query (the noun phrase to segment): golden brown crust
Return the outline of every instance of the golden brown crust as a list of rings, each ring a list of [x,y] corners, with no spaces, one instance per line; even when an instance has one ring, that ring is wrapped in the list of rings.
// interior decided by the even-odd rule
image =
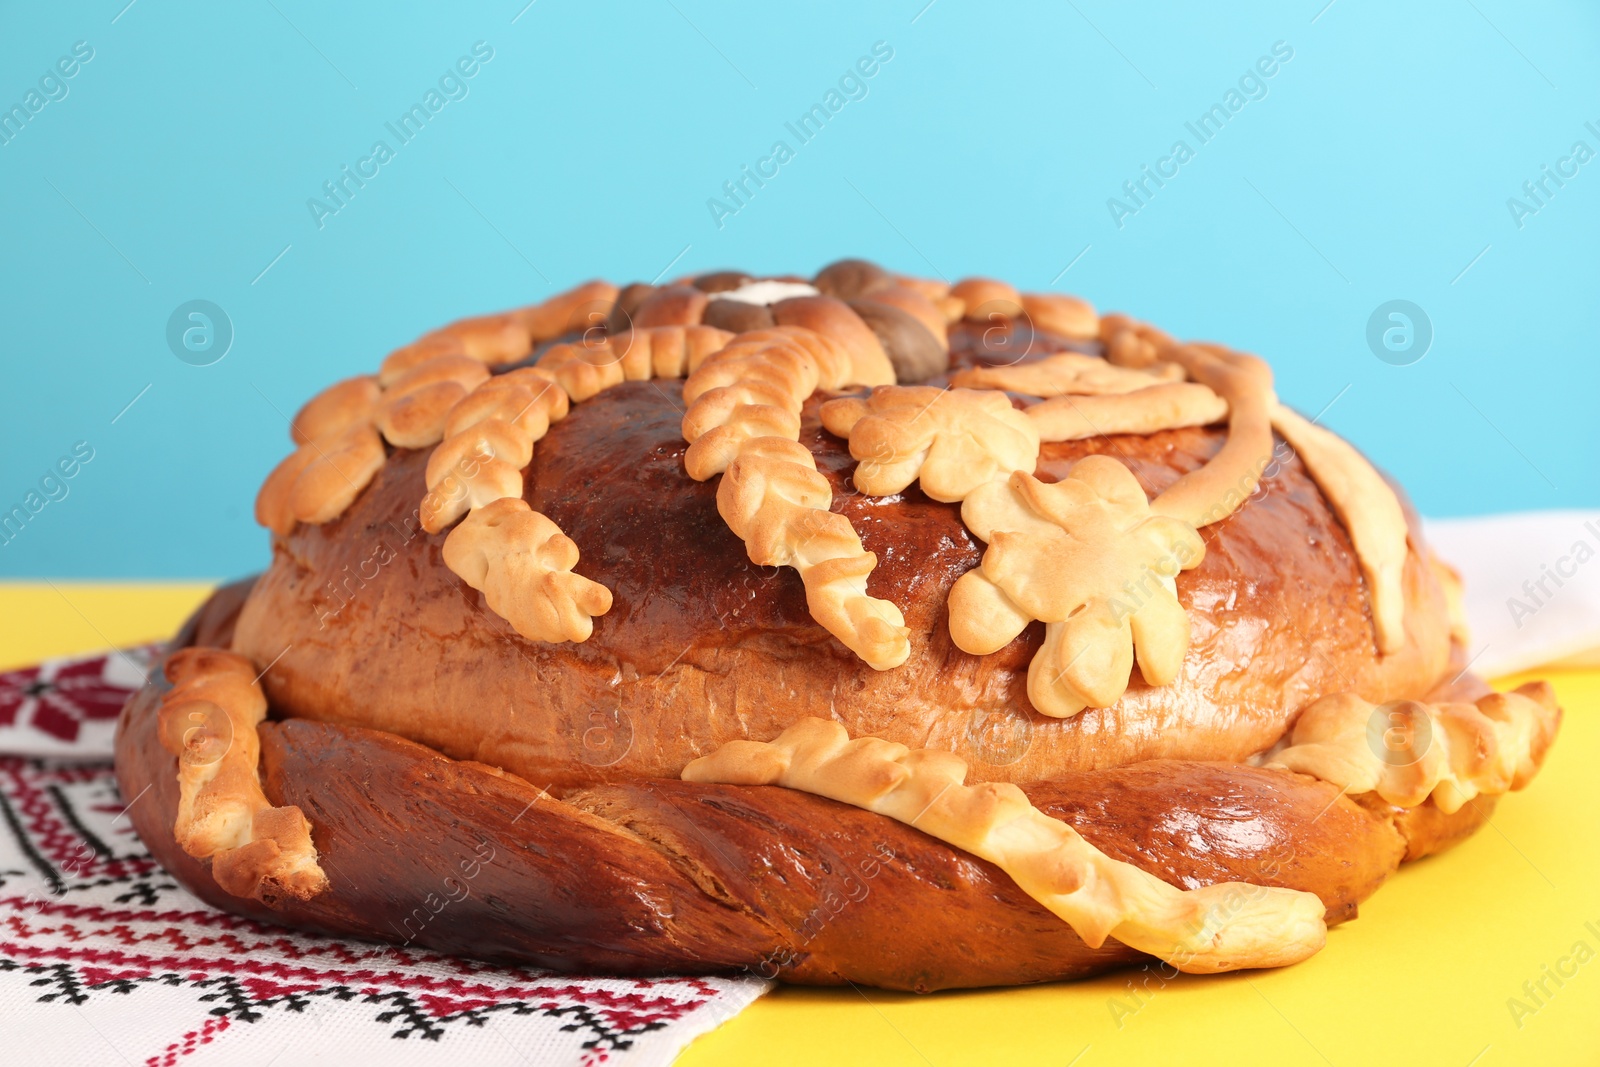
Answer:
[[[271,921],[582,973],[649,974],[749,973],[803,983],[854,983],[922,991],[1081,977],[1145,958],[1112,939],[1095,950],[996,867],[880,815],[786,789],[646,781],[549,793],[483,765],[453,761],[384,733],[295,720],[261,726],[262,786],[273,804],[316,810],[316,847],[338,879],[310,900],[278,899],[270,907],[226,895],[211,872],[177,848],[169,832],[179,790],[156,730],[159,690],[137,694],[119,725],[118,772],[123,792],[147,797],[128,811],[144,841],[184,884],[213,904]],[[1071,823],[1100,853],[1135,864],[1182,890],[1237,880],[1318,894],[1330,923],[1347,920],[1398,864],[1406,846],[1389,812],[1370,809],[1309,778],[1237,765],[1155,762],[1115,770],[1069,773],[1029,789],[1028,798],[1043,814]],[[471,878],[472,892],[438,914],[414,909],[448,877]],[[226,614],[206,609],[212,635],[227,638]]]
[[[1058,722],[1026,712],[1027,667],[1043,640],[1035,626],[993,656],[968,656],[950,641],[945,602],[956,579],[978,563],[982,548],[961,523],[958,508],[932,501],[914,487],[886,500],[857,496],[849,483],[855,461],[816,421],[817,399],[802,407],[801,434],[842,513],[877,559],[867,593],[899,606],[911,631],[911,657],[902,669],[880,673],[860,662],[812,619],[798,575],[757,569],[716,511],[716,488],[685,479],[677,386],[670,382],[623,383],[579,407],[539,443],[523,496],[584,549],[579,572],[612,590],[617,605],[580,649],[519,644],[440,563],[436,538],[412,534],[425,457],[398,452],[344,518],[326,528],[294,530],[247,608],[238,646],[264,663],[293,646],[265,681],[274,699],[296,715],[383,726],[456,755],[505,766],[537,781],[675,774],[690,760],[737,736],[774,736],[797,717],[833,710],[851,731],[960,752],[980,778],[1030,782],[1068,770],[1164,757],[1240,760],[1277,742],[1300,707],[1329,692],[1354,688],[1372,702],[1422,696],[1446,671],[1451,653],[1444,597],[1432,568],[1413,553],[1405,566],[1408,642],[1399,654],[1376,658],[1363,579],[1346,533],[1293,453],[1266,471],[1263,490],[1235,515],[1209,529],[1206,560],[1177,580],[1178,598],[1191,619],[1190,651],[1171,687],[1150,687],[1137,675],[1117,705]],[[1101,452],[1116,457],[1155,495],[1216,453],[1222,434],[1210,428],[1042,446],[1038,477],[1058,479],[1078,457]],[[1017,760],[991,765],[968,734],[975,716],[992,711],[1028,730],[1031,744]],[[582,742],[589,709],[621,705],[631,743],[615,764],[598,769]],[[343,591],[380,545],[399,561]],[[486,734],[477,708],[517,709]],[[476,697],[463,702],[444,680],[468,677]],[[321,616],[343,599],[350,603],[322,628]],[[1208,664],[1243,664],[1225,673]]]

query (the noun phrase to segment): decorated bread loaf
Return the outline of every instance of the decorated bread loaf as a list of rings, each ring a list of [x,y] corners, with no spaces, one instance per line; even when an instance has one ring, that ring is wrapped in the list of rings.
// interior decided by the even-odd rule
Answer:
[[[807,279],[718,272],[659,285],[588,283],[527,308],[464,320],[416,339],[310,400],[291,423],[292,451],[266,476],[255,510],[273,545],[265,572],[217,593],[177,639],[163,676],[125,709],[117,743],[119,775],[140,835],[177,878],[218,907],[285,924],[563,970],[627,974],[756,974],[797,982],[928,990],[1078,977],[1151,957],[1194,973],[1295,964],[1403,862],[1445,849],[1483,825],[1499,796],[1532,781],[1562,717],[1543,683],[1495,694],[1466,670],[1457,578],[1429,549],[1402,494],[1351,445],[1279,401],[1265,360],[1212,343],[1189,342],[1074,298],[972,277],[949,285],[846,259]]]

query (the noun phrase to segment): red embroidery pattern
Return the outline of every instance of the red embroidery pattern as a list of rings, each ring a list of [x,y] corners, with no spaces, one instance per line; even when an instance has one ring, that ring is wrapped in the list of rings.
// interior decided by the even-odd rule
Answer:
[[[128,696],[129,688],[106,676],[112,657],[94,657],[86,659],[49,661],[40,665],[0,673],[0,727],[29,727],[63,742],[77,741],[83,722],[115,720]],[[160,653],[160,646],[149,645],[119,653],[128,669],[147,669]]]
[[[372,1030],[374,1061],[391,1038],[443,1042],[483,1027],[493,1018],[525,1017],[568,1043],[582,1064],[617,1063],[645,1035],[683,1024],[682,1044],[755,998],[765,986],[751,981],[578,978],[454,959],[417,949],[372,945],[292,932],[215,911],[185,892],[154,862],[133,834],[108,764],[63,764],[0,755],[0,992],[22,993],[41,1012],[92,1005],[100,998],[146,996],[141,990],[183,990],[190,994],[158,1044],[138,1050],[147,1067],[171,1067],[240,1030],[295,1026],[317,1003],[371,1006],[359,1015]],[[54,721],[80,722],[116,714],[104,683],[63,684],[61,680],[103,678],[103,670],[69,664],[53,674],[51,693],[23,694],[41,673],[17,670],[0,678],[13,717],[26,700],[68,704],[85,694],[86,704]],[[348,1009],[338,1017],[348,1041]]]

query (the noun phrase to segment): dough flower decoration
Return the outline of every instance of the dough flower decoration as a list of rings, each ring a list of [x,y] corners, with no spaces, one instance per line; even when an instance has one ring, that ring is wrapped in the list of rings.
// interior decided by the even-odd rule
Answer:
[[[941,389],[925,386],[891,386],[874,389],[868,398],[839,398],[823,404],[819,418],[830,432],[849,439],[850,454],[859,461],[853,478],[856,488],[869,496],[899,493],[915,481],[930,498],[946,502],[960,501],[980,486],[1018,470],[1032,472],[1039,454],[1039,434],[1026,415],[1014,408],[1004,393],[991,390]]]
[[[1200,564],[1206,547],[1194,528],[1183,521],[1153,513],[1142,487],[1123,464],[1107,456],[1089,456],[1076,463],[1065,479],[1049,485],[1022,471],[979,487],[963,501],[962,517],[969,530],[989,545],[980,564],[957,581],[949,597],[950,631],[956,645],[971,654],[989,654],[1008,644],[1034,619],[1045,622],[1045,640],[1029,666],[1028,693],[1035,710],[1056,717],[1071,717],[1087,707],[1107,707],[1125,692],[1135,659],[1147,684],[1167,685],[1177,677],[1189,640],[1189,622],[1176,594],[1175,575]]]

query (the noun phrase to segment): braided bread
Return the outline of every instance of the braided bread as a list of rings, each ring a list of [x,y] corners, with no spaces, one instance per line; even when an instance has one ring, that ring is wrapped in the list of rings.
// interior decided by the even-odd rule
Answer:
[[[333,385],[290,420],[294,452],[268,475],[256,503],[274,555],[258,581],[218,594],[178,640],[164,677],[129,703],[118,736],[118,768],[137,829],[166,867],[209,902],[259,918],[561,969],[643,974],[737,973],[920,990],[1073,978],[1152,957],[1196,973],[1303,959],[1404,861],[1444,850],[1482,825],[1499,797],[1530,784],[1558,730],[1562,712],[1542,686],[1496,696],[1467,672],[1458,581],[1428,548],[1405,501],[1354,448],[1280,404],[1265,362],[1217,345],[1187,342],[1063,294],[1029,294],[994,279],[928,280],[845,260],[807,280],[723,271],[625,288],[589,282],[531,307],[463,320],[388,352],[376,372]],[[416,929],[406,904],[474,841],[516,839],[469,898]]]

